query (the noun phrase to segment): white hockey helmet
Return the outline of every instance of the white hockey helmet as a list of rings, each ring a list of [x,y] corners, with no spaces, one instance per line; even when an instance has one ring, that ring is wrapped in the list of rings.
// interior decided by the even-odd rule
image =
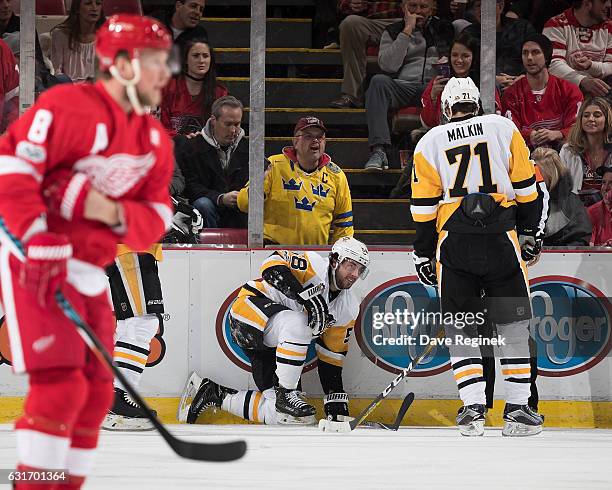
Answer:
[[[366,277],[369,271],[369,253],[365,244],[352,237],[343,237],[334,243],[329,257],[336,260],[336,265],[334,269],[347,258],[352,260],[363,266],[363,270],[359,276],[363,279]]]
[[[452,116],[452,107],[458,103],[475,103],[478,109],[480,106],[480,94],[478,88],[470,77],[460,78],[453,77],[446,83],[441,96],[442,113],[450,120]]]

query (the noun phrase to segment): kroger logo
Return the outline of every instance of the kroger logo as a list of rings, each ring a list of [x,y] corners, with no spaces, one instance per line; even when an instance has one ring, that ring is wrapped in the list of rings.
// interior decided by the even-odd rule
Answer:
[[[232,304],[241,288],[241,287],[233,291],[226,299],[221,306],[217,315],[215,328],[217,340],[221,348],[228,358],[237,366],[247,371],[251,372],[251,365],[249,359],[241,348],[232,340],[229,319],[229,312]],[[316,366],[316,352],[314,343],[310,343],[303,371],[308,372]]]
[[[570,376],[587,370],[597,364],[609,353],[612,346],[611,324],[612,306],[604,294],[593,286],[575,278],[560,276],[544,276],[531,281],[531,298],[534,317],[531,321],[531,333],[537,343],[539,374],[546,376]]]
[[[423,286],[415,276],[405,276],[385,282],[369,293],[363,301],[361,312],[355,326],[356,338],[361,349],[373,363],[390,372],[397,374],[425,349],[425,345],[410,345],[408,340],[415,333],[423,333],[418,326],[413,330],[412,325],[399,317],[398,321],[384,322],[384,326],[375,320],[386,314],[396,314],[396,312],[432,312],[440,310],[436,291],[433,287]],[[450,366],[448,349],[443,346],[436,346],[429,355],[422,360],[412,373],[413,376],[431,376],[448,370]]]

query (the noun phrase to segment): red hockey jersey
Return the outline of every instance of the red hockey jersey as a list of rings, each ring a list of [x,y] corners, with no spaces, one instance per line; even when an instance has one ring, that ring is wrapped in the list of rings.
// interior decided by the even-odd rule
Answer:
[[[18,115],[19,91],[19,74],[18,65],[16,60],[8,45],[2,40],[0,40],[0,82],[1,86],[0,101],[0,133],[4,131],[9,124],[16,120]]]
[[[169,185],[174,165],[172,144],[160,123],[149,115],[127,114],[106,91],[99,81],[96,85],[61,85],[43,93],[33,107],[11,126],[0,140],[0,217],[4,220],[3,229],[25,243],[32,234],[45,229],[67,235],[73,246],[73,257],[97,266],[104,266],[114,259],[118,242],[142,251],[158,240],[169,226],[173,214],[169,194]],[[102,223],[83,219],[67,221],[57,215],[45,216],[47,209],[41,197],[42,190],[54,181],[55,171],[68,169],[84,173],[95,188],[110,198],[115,199],[122,204],[124,216],[123,230],[114,230]],[[1,243],[6,243],[6,235],[0,234]]]
[[[561,130],[565,140],[575,119],[583,99],[582,93],[577,86],[550,74],[545,91],[542,95],[534,94],[525,76],[505,90],[502,99],[506,117],[511,118],[531,148],[530,132],[537,129]]]
[[[160,118],[163,125],[171,136],[178,134],[187,134],[200,131],[206,123],[206,120],[202,120],[202,92],[195,98],[189,94],[184,76],[180,76],[172,79],[164,89],[163,94],[162,103],[160,109]],[[223,85],[217,85],[215,93],[215,99],[219,98],[228,94],[228,90]]]

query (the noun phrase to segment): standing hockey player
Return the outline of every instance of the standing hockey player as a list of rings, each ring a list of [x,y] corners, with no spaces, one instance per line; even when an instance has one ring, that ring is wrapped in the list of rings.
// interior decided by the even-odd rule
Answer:
[[[118,242],[141,251],[157,241],[168,227],[173,214],[168,190],[173,168],[172,146],[161,124],[143,112],[143,106],[156,106],[170,74],[167,64],[172,38],[162,24],[144,16],[112,15],[98,31],[96,40],[99,80],[95,85],[61,85],[42,94],[34,106],[8,129],[0,141],[0,283],[15,372],[29,374],[29,391],[24,407],[24,414],[15,422],[19,471],[66,470],[69,482],[17,481],[16,489],[79,489],[91,470],[101,422],[113,400],[112,373],[88,350],[73,324],[56,304],[54,294],[59,288],[108,349],[112,350],[115,325],[107,293],[107,280],[103,267],[114,260]],[[24,244],[25,257],[19,252],[18,243]]]
[[[541,433],[543,418],[526,405],[530,394],[530,370],[528,341],[531,310],[525,263],[537,259],[541,250],[540,235],[543,231],[542,202],[538,195],[534,166],[523,138],[511,120],[495,115],[477,116],[479,109],[479,91],[470,78],[450,78],[442,94],[442,108],[450,123],[433,129],[420,140],[415,149],[411,209],[417,232],[413,256],[419,280],[426,285],[439,284],[442,312],[455,314],[478,313],[481,309],[481,291],[484,291],[487,314],[506,344],[500,347],[506,395],[503,434],[511,437]],[[464,405],[456,418],[462,435],[483,435],[486,410],[485,385],[479,346],[458,345],[469,333],[453,325],[445,325],[447,337],[456,341],[449,347],[453,372]]]
[[[334,244],[328,260],[313,252],[297,253],[286,251],[277,251],[265,260],[261,269],[262,279],[250,281],[243,286],[230,310],[230,324],[233,338],[250,359],[253,378],[259,391],[238,391],[221,386],[209,379],[200,379],[194,372],[184,390],[179,409],[179,420],[195,423],[199,415],[208,408],[220,408],[245,419],[268,424],[314,424],[315,408],[306,402],[298,385],[309,345],[315,338],[320,381],[325,394],[324,406],[326,416],[332,420],[343,421],[348,415],[348,396],[344,391],[342,379],[342,365],[348,349],[348,342],[359,312],[360,302],[351,289],[357,280],[368,275],[369,255],[366,245],[351,237],[342,237]],[[187,397],[193,397],[192,403],[186,407]]]
[[[150,353],[150,343],[163,324],[164,305],[157,263],[162,260],[162,245],[157,243],[144,252],[134,252],[124,245],[119,245],[114,263],[106,268],[109,281],[116,321],[115,343],[113,355],[115,363],[134,388],[138,387]],[[108,430],[151,430],[155,428],[142,409],[129,395],[116,378],[114,384],[115,395],[113,405],[103,422],[102,427]],[[187,204],[172,198],[175,208],[172,226],[173,239],[184,241],[196,239],[203,225],[203,218],[196,209]]]

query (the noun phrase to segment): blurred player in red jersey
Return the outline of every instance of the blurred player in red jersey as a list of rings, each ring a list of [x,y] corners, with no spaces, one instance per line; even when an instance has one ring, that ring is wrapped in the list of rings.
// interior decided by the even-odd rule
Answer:
[[[162,90],[171,76],[167,63],[172,37],[162,24],[150,18],[123,14],[110,17],[97,33],[98,81],[95,85],[63,85],[45,92],[28,112],[11,126],[0,142],[0,290],[7,323],[15,373],[29,373],[30,387],[22,416],[16,423],[19,471],[65,469],[70,480],[60,483],[18,482],[17,489],[79,489],[91,470],[100,425],[113,399],[112,374],[85,346],[71,321],[67,319],[54,301],[54,291],[60,289],[110,351],[113,346],[114,321],[106,290],[107,280],[103,267],[114,260],[118,242],[140,251],[157,241],[168,227],[173,213],[168,190],[173,168],[172,145],[160,123],[144,112],[142,107],[159,105]],[[17,240],[25,246],[25,260],[21,260],[16,245]]]

